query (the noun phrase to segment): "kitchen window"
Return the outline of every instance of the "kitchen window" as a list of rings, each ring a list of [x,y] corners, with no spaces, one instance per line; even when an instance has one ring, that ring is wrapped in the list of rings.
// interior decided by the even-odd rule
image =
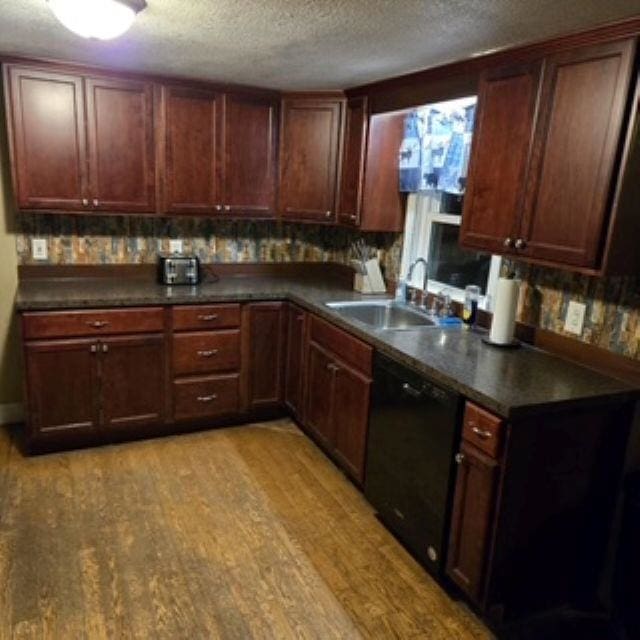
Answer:
[[[464,301],[464,287],[477,284],[481,291],[481,307],[490,309],[500,271],[501,257],[460,249],[458,242],[470,149],[475,117],[476,97],[472,96],[424,106],[411,111],[406,116],[404,137],[399,156],[400,183],[402,191],[408,192],[401,271],[401,276],[406,278],[411,264],[418,258],[424,258],[428,264],[428,291],[432,293],[448,293],[453,300]],[[424,278],[423,266],[417,266],[408,285],[422,289]]]
[[[460,302],[464,301],[464,290],[467,285],[476,285],[480,287],[482,296],[480,303],[481,308],[489,309],[494,298],[500,271],[501,257],[460,249],[458,242],[459,230],[461,222],[461,197],[452,198],[441,192],[426,192],[415,194],[409,194],[408,198],[401,269],[401,274],[406,277],[410,265],[418,258],[423,257],[429,265],[428,291],[432,293],[448,293],[452,299]],[[419,264],[414,270],[411,281],[406,282],[411,286],[422,289],[424,276],[423,267]]]

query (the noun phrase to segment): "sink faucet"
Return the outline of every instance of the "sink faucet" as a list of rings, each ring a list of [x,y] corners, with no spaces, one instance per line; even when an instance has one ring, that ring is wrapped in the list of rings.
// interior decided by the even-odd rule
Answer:
[[[407,281],[410,282],[412,277],[414,268],[419,264],[422,264],[424,269],[424,275],[422,291],[423,293],[423,303],[426,304],[426,300],[428,284],[428,265],[427,261],[423,258],[417,258],[409,267],[407,274]]]

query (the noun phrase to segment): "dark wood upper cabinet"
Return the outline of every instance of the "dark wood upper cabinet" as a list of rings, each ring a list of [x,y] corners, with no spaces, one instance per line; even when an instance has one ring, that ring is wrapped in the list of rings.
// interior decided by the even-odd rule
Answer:
[[[248,360],[246,369],[248,376],[248,405],[250,409],[265,409],[277,407],[282,401],[283,394],[286,327],[286,316],[284,303],[277,302],[273,303],[251,303],[244,308],[247,315],[244,325],[248,335]]]
[[[331,223],[336,221],[336,197],[341,124],[343,100],[336,98],[314,98],[285,98],[282,102],[280,145],[280,188],[279,201],[281,214],[285,218]]]
[[[369,122],[368,139],[365,162],[364,185],[359,227],[362,231],[403,232],[406,203],[406,195],[399,192],[399,170],[398,165],[399,151],[404,133],[405,113],[389,113],[372,115]]]
[[[368,102],[366,97],[354,97],[346,100],[345,111],[344,138],[339,197],[338,204],[338,223],[351,226],[358,226],[360,222],[363,189],[368,127]]]
[[[538,93],[541,63],[489,72],[481,78],[472,152],[466,192],[460,237],[463,246],[499,253],[511,251],[518,236],[528,165]]]
[[[280,103],[276,98],[245,94],[225,94],[223,147],[224,163],[223,171],[224,177],[223,209],[225,213],[250,217],[274,217],[276,213],[277,146],[278,111]]]
[[[530,65],[488,73],[481,79],[476,126],[460,238],[463,247],[508,254],[546,265],[569,268],[593,275],[634,272],[639,262],[629,250],[627,238],[640,232],[640,222],[633,212],[634,186],[623,180],[624,176],[637,171],[639,162],[632,137],[638,113],[637,101],[631,94],[637,44],[634,38],[561,51]]]
[[[219,156],[222,116],[222,97],[219,93],[185,87],[163,87],[164,147],[164,210],[170,213],[209,214],[222,209],[221,166]]]
[[[528,181],[527,198],[520,235],[524,242],[521,253],[531,258],[585,267],[597,267],[603,243],[603,230],[608,220],[611,187],[624,121],[635,54],[635,42],[627,41],[582,48],[547,58],[541,93],[540,108]]]
[[[458,458],[458,469],[456,482],[447,561],[447,574],[476,604],[481,605],[484,598],[487,579],[487,565],[491,538],[494,528],[495,499],[499,478],[499,466],[497,461],[483,454],[465,441],[463,441]]]
[[[301,309],[293,305],[289,305],[288,309],[285,377],[285,394],[284,399],[287,406],[299,420],[303,420],[303,401],[305,361],[306,321],[307,314]]]
[[[7,65],[4,70],[10,145],[13,159],[14,182],[18,207],[28,209],[80,210],[88,203],[87,182],[87,153],[85,135],[85,110],[82,78],[75,76],[27,67]]]
[[[160,424],[165,420],[165,344],[163,335],[113,337],[102,339],[98,345],[100,353],[101,405],[101,423],[104,428],[111,431],[121,431],[134,433],[138,427]]]
[[[154,212],[156,208],[155,189],[156,182],[155,164],[154,111],[153,84],[147,82],[109,78],[86,78],[86,93],[91,205],[95,210],[134,212]]]

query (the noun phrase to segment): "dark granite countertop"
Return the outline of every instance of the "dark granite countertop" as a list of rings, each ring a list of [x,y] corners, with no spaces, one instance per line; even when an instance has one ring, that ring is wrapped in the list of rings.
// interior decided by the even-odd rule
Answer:
[[[624,383],[530,346],[512,350],[504,350],[485,345],[479,334],[462,327],[432,328],[398,331],[372,330],[365,325],[344,318],[324,305],[328,301],[357,300],[365,297],[335,283],[326,283],[314,278],[256,277],[230,277],[193,287],[168,287],[155,284],[141,278],[127,279],[88,278],[38,279],[21,281],[16,298],[17,309],[21,311],[201,303],[226,301],[269,300],[289,300],[327,319],[369,343],[379,351],[417,370],[435,382],[457,391],[505,418],[516,418],[554,408],[628,400],[637,397],[638,390]]]

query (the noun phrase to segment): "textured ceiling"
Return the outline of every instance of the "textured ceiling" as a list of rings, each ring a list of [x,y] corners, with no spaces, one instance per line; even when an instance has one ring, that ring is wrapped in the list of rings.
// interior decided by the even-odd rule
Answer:
[[[640,14],[640,0],[151,0],[128,34],[110,43],[86,41],[65,30],[52,15],[45,0],[0,0],[0,52],[46,57],[103,65],[284,89],[327,89],[344,88],[468,57],[475,52],[522,43],[605,22]]]

